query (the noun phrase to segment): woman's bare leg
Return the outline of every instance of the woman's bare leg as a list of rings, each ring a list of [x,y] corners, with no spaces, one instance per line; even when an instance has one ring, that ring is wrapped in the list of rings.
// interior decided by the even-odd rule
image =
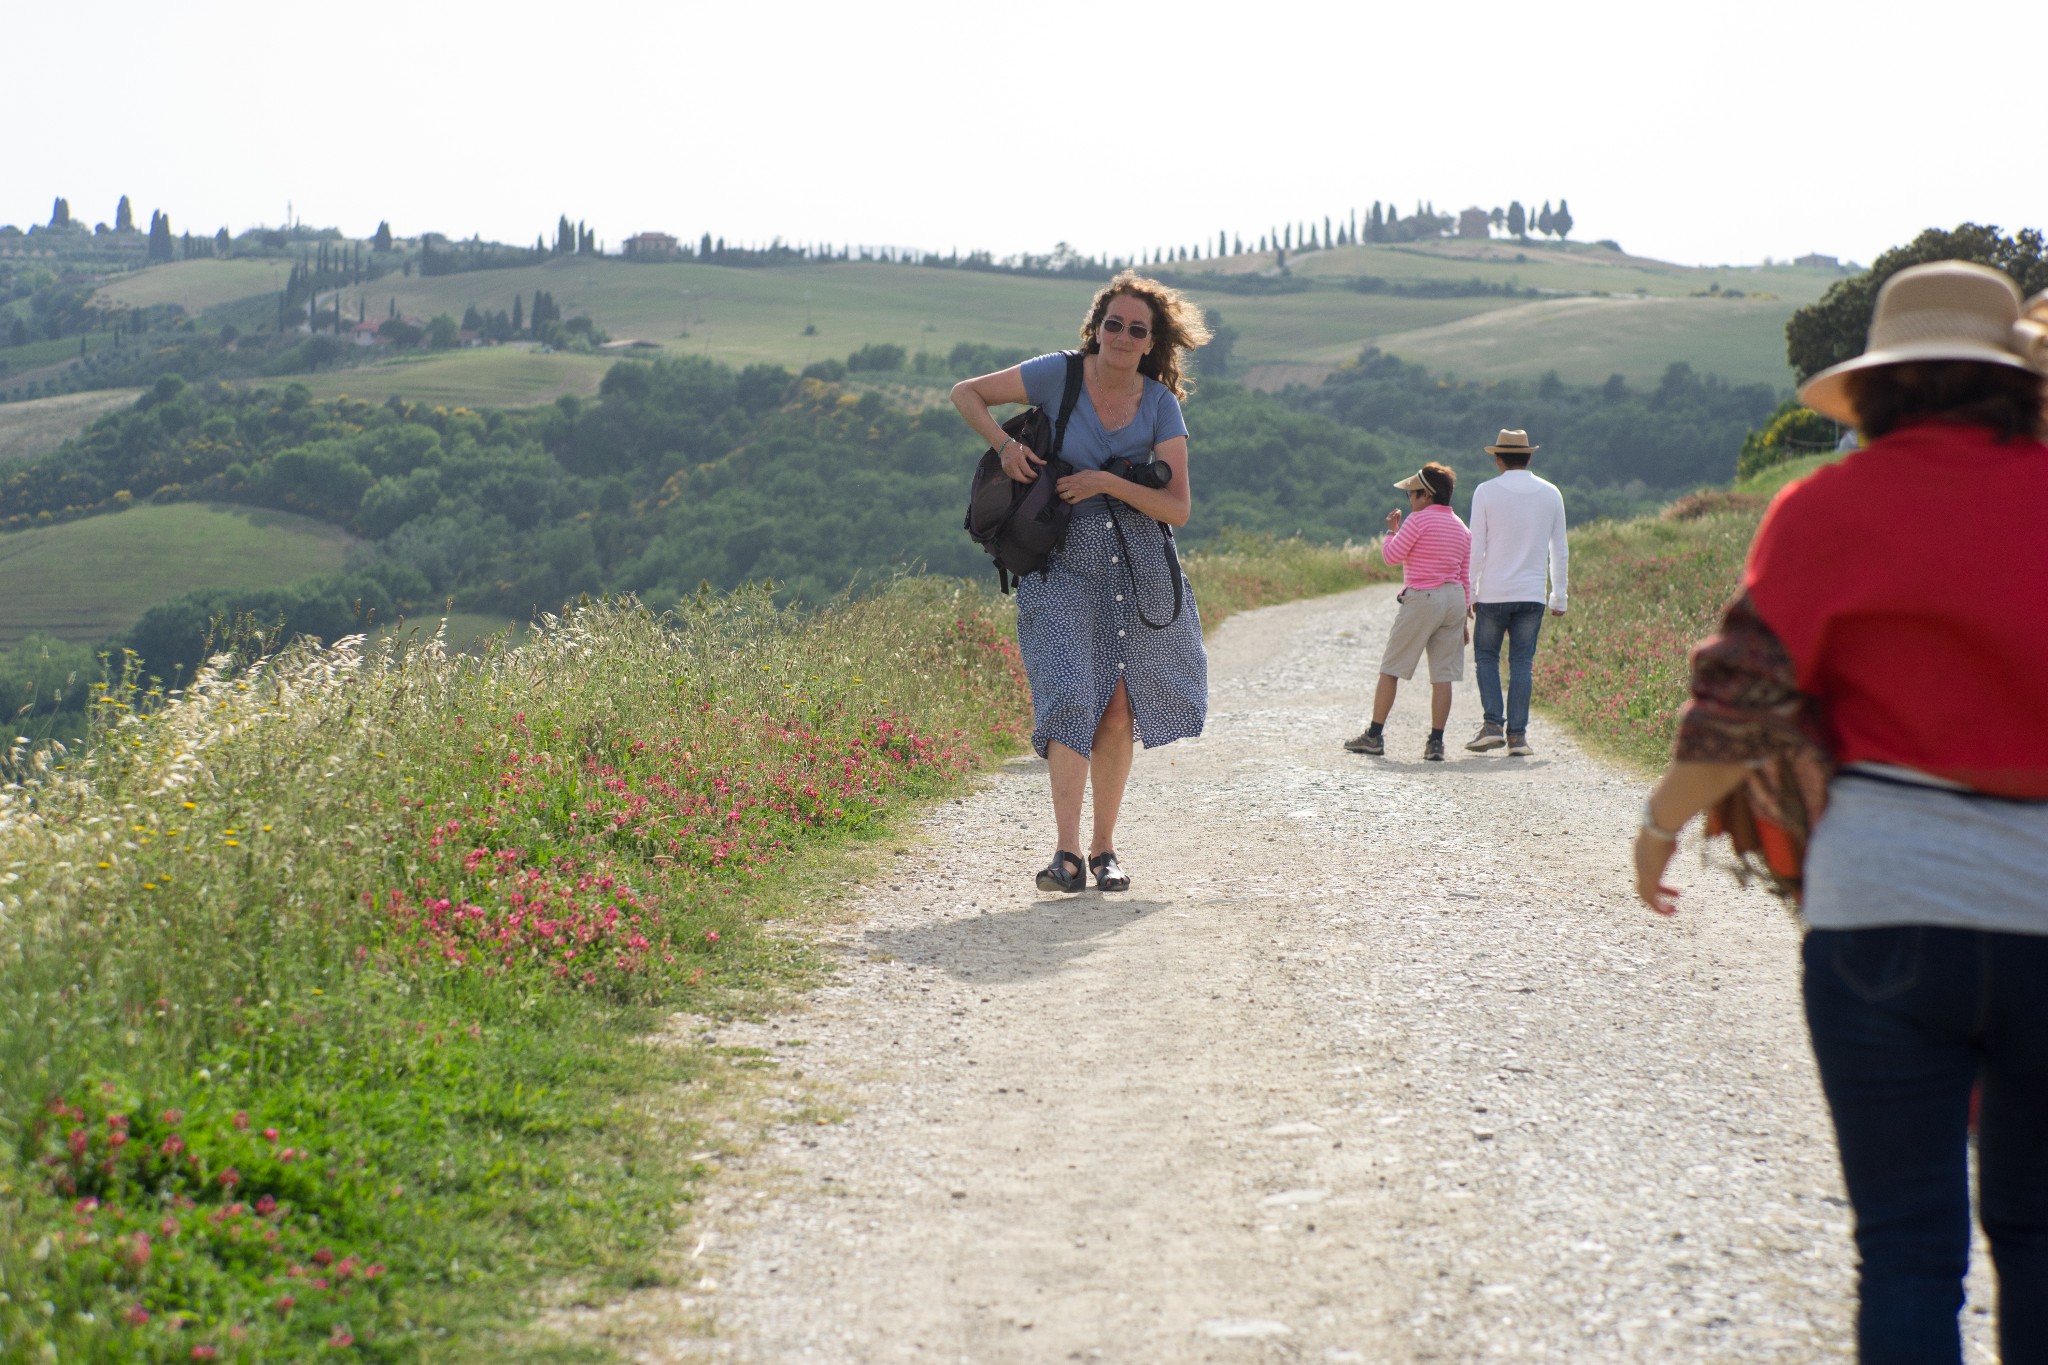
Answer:
[[[1452,683],[1432,683],[1432,728],[1440,730],[1446,727],[1452,705]]]
[[[1134,730],[1133,718],[1124,684],[1120,681],[1098,724],[1090,764],[1090,777],[1093,789],[1093,832],[1088,854],[1092,856],[1114,850],[1114,832],[1133,759]]]
[[[1047,754],[1059,849],[1079,853],[1079,820],[1090,769],[1090,759],[1058,741],[1049,741]]]

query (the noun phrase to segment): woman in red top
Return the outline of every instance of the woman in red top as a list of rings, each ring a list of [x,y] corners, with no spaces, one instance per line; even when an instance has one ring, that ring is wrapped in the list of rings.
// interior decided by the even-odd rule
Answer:
[[[2021,317],[2019,290],[1999,271],[1945,261],[1900,272],[1880,290],[1866,353],[1813,377],[1800,392],[1809,407],[1856,425],[1868,445],[1779,493],[1764,519],[1719,634],[1698,646],[1672,765],[1649,797],[1636,844],[1637,893],[1653,911],[1673,914],[1678,892],[1661,881],[1681,825],[1743,784],[1752,806],[1795,837],[1772,857],[1799,884],[1807,1019],[1853,1206],[1861,1262],[1860,1349],[1863,1362],[1960,1362],[1959,1314],[1970,1245],[1967,1129],[1972,1088],[1980,1083],[1979,1208],[2000,1281],[2000,1334],[2005,1365],[2048,1363],[2048,727],[2041,715],[2048,700],[2048,446],[2042,443],[2048,326]],[[1803,868],[1781,861],[1805,837]]]

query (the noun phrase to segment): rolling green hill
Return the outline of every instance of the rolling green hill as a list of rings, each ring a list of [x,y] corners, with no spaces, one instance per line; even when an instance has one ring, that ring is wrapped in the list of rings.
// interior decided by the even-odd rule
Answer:
[[[266,586],[339,570],[354,538],[334,526],[290,513],[238,506],[183,503],[135,507],[123,512],[0,535],[0,601],[8,605],[0,617],[0,643],[10,643],[35,633],[72,641],[99,642],[133,625],[148,608],[194,588]]]
[[[301,380],[317,398],[348,396],[383,401],[393,396],[430,405],[516,408],[551,402],[566,393],[585,398],[596,393],[605,371],[616,362],[613,358],[557,352],[547,353],[524,345],[413,353],[351,368],[324,371]]]
[[[1236,277],[1272,271],[1270,252],[1176,265],[1197,300],[1220,311],[1238,334],[1233,363],[1259,387],[1316,380],[1369,345],[1462,376],[1532,376],[1555,368],[1568,383],[1598,383],[1614,372],[1647,385],[1676,360],[1737,383],[1789,384],[1781,331],[1792,310],[1818,297],[1836,274],[1815,268],[1684,268],[1592,246],[1446,241],[1419,245],[1346,247],[1294,255],[1289,267],[1307,291],[1257,293]],[[796,369],[879,342],[942,356],[960,341],[1039,351],[1070,343],[1093,285],[1087,281],[861,262],[753,268],[565,256],[534,266],[429,277],[393,274],[344,293],[343,316],[462,314],[471,305],[494,312],[545,288],[566,315],[588,314],[611,337],[649,340],[671,354],[703,354],[736,366],[765,361]],[[320,380],[320,391],[403,395],[446,402],[519,403],[587,390],[568,365],[519,364],[520,376],[471,359],[401,377],[369,373],[393,360],[381,357],[357,367],[358,378]],[[128,275],[106,289],[109,297],[223,308],[275,288],[274,261],[185,261]],[[1425,297],[1411,291],[1465,287],[1475,280],[1487,287],[1575,296],[1531,298],[1528,293]],[[1361,277],[1382,282],[1372,293],[1351,287]]]

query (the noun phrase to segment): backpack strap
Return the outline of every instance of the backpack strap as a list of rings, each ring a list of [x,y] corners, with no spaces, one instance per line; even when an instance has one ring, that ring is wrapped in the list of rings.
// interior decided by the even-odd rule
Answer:
[[[1063,449],[1064,437],[1070,419],[1085,385],[1083,370],[1083,353],[1077,350],[1066,351],[1066,373],[1061,402],[1057,414],[1051,451],[1044,452],[1047,459],[1058,457]]]

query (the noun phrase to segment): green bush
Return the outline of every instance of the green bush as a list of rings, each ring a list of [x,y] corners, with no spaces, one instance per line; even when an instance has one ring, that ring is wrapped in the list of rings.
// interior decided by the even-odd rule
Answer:
[[[1796,399],[1787,399],[1763,426],[1752,431],[1744,438],[1738,454],[1735,475],[1738,480],[1746,479],[1760,471],[1788,460],[1830,449],[1838,438],[1840,428],[1832,420],[1799,404]]]

